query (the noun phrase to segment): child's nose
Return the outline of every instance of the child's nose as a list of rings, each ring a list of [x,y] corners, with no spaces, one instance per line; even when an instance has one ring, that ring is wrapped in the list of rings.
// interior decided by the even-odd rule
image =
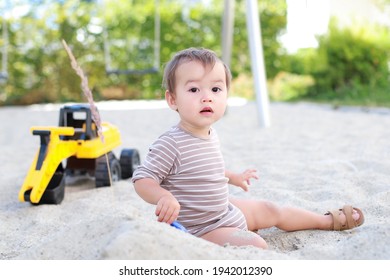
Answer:
[[[211,102],[213,101],[211,96],[212,96],[210,93],[206,92],[203,97],[202,99],[202,103]]]

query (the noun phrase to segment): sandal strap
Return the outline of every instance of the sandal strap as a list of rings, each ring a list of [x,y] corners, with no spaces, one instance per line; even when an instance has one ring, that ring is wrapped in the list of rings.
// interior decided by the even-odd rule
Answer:
[[[356,222],[353,218],[352,215],[353,211],[353,207],[350,205],[345,205],[342,210],[346,218],[346,225],[343,227],[346,227],[346,229],[351,229],[355,227],[356,227]]]
[[[327,214],[328,214],[332,215],[333,221],[333,230],[338,231],[340,231],[342,227],[342,225],[339,218],[339,212],[341,209],[339,210],[333,210],[328,212]]]

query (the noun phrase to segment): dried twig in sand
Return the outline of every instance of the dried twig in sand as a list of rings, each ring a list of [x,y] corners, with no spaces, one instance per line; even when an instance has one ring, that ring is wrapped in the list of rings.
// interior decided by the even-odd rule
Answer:
[[[75,70],[77,74],[81,79],[81,87],[84,94],[90,106],[93,121],[95,122],[97,128],[97,132],[102,142],[104,143],[104,136],[102,132],[101,121],[100,115],[94,102],[92,93],[88,85],[88,80],[81,68],[78,64],[77,61],[73,55],[71,50],[68,46],[64,39],[62,41],[63,45],[69,56],[71,61],[71,65],[74,70]],[[109,177],[110,183],[111,186],[112,184],[112,180],[109,162],[107,153],[105,154],[106,158],[106,159]]]
[[[97,132],[102,142],[104,142],[104,137],[102,133],[101,120],[100,116],[98,112],[97,108],[94,103],[92,93],[88,86],[88,80],[86,76],[84,74],[81,68],[78,64],[70,49],[65,41],[66,40],[62,40],[63,45],[69,56],[71,61],[71,65],[74,70],[75,70],[77,74],[81,79],[81,88],[90,106],[92,117],[97,127]]]

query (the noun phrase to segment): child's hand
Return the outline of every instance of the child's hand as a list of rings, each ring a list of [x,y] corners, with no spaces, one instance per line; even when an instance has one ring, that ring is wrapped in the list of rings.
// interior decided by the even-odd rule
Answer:
[[[170,195],[165,195],[160,198],[157,204],[155,213],[158,217],[158,221],[160,222],[164,222],[170,224],[174,222],[177,218],[179,213],[180,208],[180,204],[178,202],[173,196],[174,195],[168,194]]]
[[[248,169],[241,173],[228,173],[229,183],[237,186],[241,188],[245,191],[247,191],[249,190],[250,180],[253,179],[259,179],[258,175],[257,174],[257,170],[255,169]]]

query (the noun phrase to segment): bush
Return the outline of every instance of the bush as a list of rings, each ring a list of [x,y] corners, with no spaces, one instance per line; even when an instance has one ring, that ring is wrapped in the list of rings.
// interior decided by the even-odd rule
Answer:
[[[240,73],[237,77],[232,80],[230,92],[229,94],[232,96],[236,96],[244,98],[250,100],[254,100],[256,96],[255,93],[253,76],[245,73]]]
[[[284,68],[286,72],[290,72],[295,74],[304,75],[310,75],[315,72],[320,68],[317,66],[321,64],[319,60],[318,49],[314,48],[302,48],[295,53],[287,55],[286,57]]]
[[[356,25],[349,28],[339,28],[336,21],[332,20],[329,26],[329,32],[325,35],[319,37],[319,44],[317,61],[317,65],[312,74],[316,82],[316,84],[311,93],[315,95],[330,91],[335,92],[345,92],[346,89],[361,88],[371,89],[387,87],[389,83],[390,39],[390,31],[384,27],[376,26],[367,24],[363,26]]]
[[[314,85],[314,79],[309,75],[301,75],[285,72],[280,72],[272,81],[268,83],[268,87],[269,93],[271,100],[280,101],[289,101],[298,99],[303,96],[307,94],[309,88]]]

